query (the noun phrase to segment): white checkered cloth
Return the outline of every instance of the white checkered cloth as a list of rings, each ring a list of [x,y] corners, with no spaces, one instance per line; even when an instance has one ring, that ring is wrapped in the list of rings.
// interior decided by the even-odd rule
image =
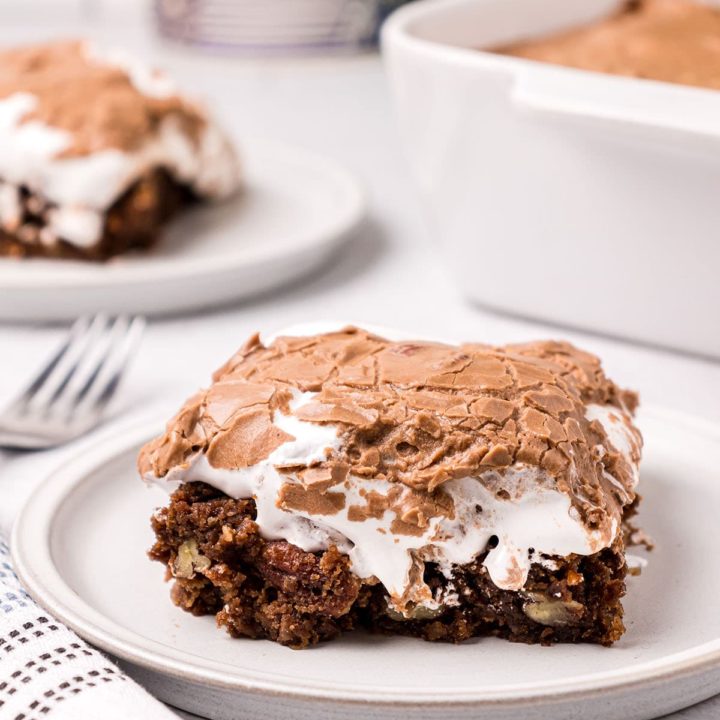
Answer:
[[[51,451],[26,455],[11,459],[0,454],[0,720],[178,720],[177,716],[127,676],[112,662],[47,613],[32,600],[21,585],[13,569],[7,540],[12,522],[22,501],[60,460],[68,451]],[[67,450],[77,452],[82,442]]]
[[[176,716],[125,675],[103,655],[41,609],[27,594],[20,584],[13,570],[7,543],[0,538],[0,717],[4,720],[98,720],[129,720],[133,719],[170,720]]]

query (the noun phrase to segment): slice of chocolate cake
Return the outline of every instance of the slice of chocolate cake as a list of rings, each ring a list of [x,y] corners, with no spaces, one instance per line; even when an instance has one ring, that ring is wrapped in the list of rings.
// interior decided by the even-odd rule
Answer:
[[[0,256],[36,256],[102,260],[135,248],[146,248],[156,240],[163,224],[180,208],[193,200],[223,198],[239,187],[238,163],[232,146],[202,108],[179,95],[167,77],[117,53],[103,53],[84,42],[63,42],[0,52]]]
[[[623,634],[621,598],[625,591],[624,523],[634,512],[642,439],[631,420],[637,397],[606,379],[598,359],[565,343],[543,342],[501,347],[472,344],[454,346],[422,341],[394,342],[354,327],[319,335],[279,337],[265,346],[256,335],[214,377],[213,385],[190,399],[161,435],[142,448],[138,466],[144,479],[172,490],[171,502],[151,519],[157,539],[149,555],[166,564],[175,604],[196,614],[212,613],[233,636],[264,637],[301,648],[353,628],[453,641],[486,634],[530,643],[587,642],[611,644]]]

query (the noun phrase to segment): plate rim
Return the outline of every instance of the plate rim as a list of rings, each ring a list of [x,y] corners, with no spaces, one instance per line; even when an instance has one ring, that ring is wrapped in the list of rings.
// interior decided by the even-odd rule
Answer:
[[[52,560],[50,538],[53,521],[65,500],[87,481],[90,470],[117,457],[162,428],[166,415],[146,416],[91,443],[85,451],[76,453],[56,468],[27,499],[16,518],[11,535],[11,550],[16,572],[25,587],[38,604],[94,645],[127,662],[175,679],[199,683],[215,689],[275,696],[307,701],[322,700],[354,705],[370,705],[378,707],[508,707],[517,708],[524,705],[591,698],[612,691],[616,693],[650,687],[717,670],[720,666],[720,637],[692,648],[644,663],[637,669],[606,671],[553,682],[524,683],[513,688],[499,686],[491,691],[453,690],[452,698],[432,690],[422,694],[367,687],[359,690],[301,683],[292,686],[264,677],[231,677],[221,670],[195,666],[188,660],[171,657],[173,650],[124,628],[101,614],[76,595],[62,577]],[[720,443],[720,423],[684,412],[647,404],[642,409],[643,416],[683,425]],[[33,539],[24,544],[23,536],[30,526]],[[44,513],[44,523],[38,527],[35,515]],[[98,625],[93,616],[104,619],[104,624]],[[47,587],[59,579],[59,588]],[[89,611],[90,619],[83,617],[83,611]],[[158,644],[164,653],[152,648]]]
[[[39,272],[13,273],[18,261],[8,258],[0,258],[0,291],[59,290],[63,289],[90,290],[109,286],[122,287],[153,280],[161,282],[200,277],[234,271],[237,267],[248,265],[254,266],[273,260],[278,252],[278,246],[267,249],[265,245],[256,245],[237,254],[231,253],[214,256],[169,257],[132,256],[140,262],[131,264],[95,263],[37,258],[43,265]],[[368,192],[361,180],[342,163],[329,156],[304,147],[262,138],[248,138],[242,139],[241,148],[249,148],[241,157],[241,163],[249,164],[243,158],[252,158],[252,162],[270,158],[274,162],[295,164],[321,171],[328,181],[345,200],[340,209],[320,231],[301,231],[283,242],[279,251],[320,250],[341,241],[366,216],[368,208]],[[57,262],[61,272],[54,273],[45,263]]]

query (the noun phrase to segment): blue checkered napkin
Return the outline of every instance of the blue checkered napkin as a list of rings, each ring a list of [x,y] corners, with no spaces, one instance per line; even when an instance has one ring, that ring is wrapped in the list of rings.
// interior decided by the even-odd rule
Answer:
[[[177,720],[176,716],[125,675],[103,655],[80,639],[76,634],[50,616],[33,601],[22,587],[13,569],[7,543],[0,535],[0,720],[161,720]]]

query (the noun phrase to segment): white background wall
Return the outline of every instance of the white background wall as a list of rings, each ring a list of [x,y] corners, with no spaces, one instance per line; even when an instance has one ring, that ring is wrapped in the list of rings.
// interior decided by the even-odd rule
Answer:
[[[0,22],[22,22],[31,19],[36,23],[49,24],[59,21],[66,23],[93,20],[101,17],[116,20],[140,21],[149,14],[152,7],[152,0],[0,0]]]

